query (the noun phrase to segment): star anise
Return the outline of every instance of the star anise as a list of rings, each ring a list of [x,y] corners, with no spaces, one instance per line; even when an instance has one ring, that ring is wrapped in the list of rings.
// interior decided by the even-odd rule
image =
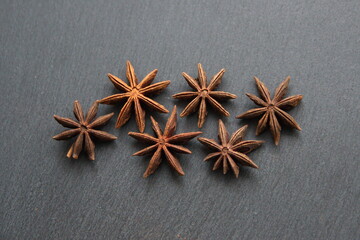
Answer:
[[[106,124],[110,120],[114,113],[106,114],[108,115],[101,116],[93,120],[97,114],[99,102],[95,101],[89,109],[85,117],[80,103],[76,100],[74,103],[74,109],[73,111],[75,116],[78,121],[75,121],[69,118],[65,118],[55,115],[54,116],[55,120],[63,126],[71,129],[63,132],[53,137],[56,140],[66,140],[75,136],[78,135],[77,139],[75,141],[70,148],[67,154],[67,157],[77,159],[80,153],[84,147],[89,159],[91,160],[95,160],[95,145],[93,142],[92,137],[101,141],[109,141],[117,139],[117,137],[113,135],[106,132],[94,129]]]
[[[120,112],[118,116],[116,124],[116,129],[122,126],[130,119],[133,108],[135,112],[136,121],[138,128],[140,132],[144,132],[145,126],[145,112],[141,103],[142,103],[156,111],[164,113],[168,113],[168,110],[164,106],[153,100],[146,95],[158,93],[168,86],[170,83],[170,81],[164,81],[160,82],[150,85],[154,79],[156,75],[158,70],[156,68],[151,72],[139,83],[131,63],[127,60],[127,66],[126,75],[129,82],[130,86],[123,81],[119,78],[109,73],[108,76],[110,80],[118,90],[125,92],[123,93],[115,94],[104,98],[99,101],[100,103],[105,104],[113,104],[127,99]]]
[[[223,169],[223,173],[226,174],[230,166],[234,173],[237,179],[239,174],[239,167],[234,160],[234,159],[238,160],[241,165],[249,166],[255,168],[259,167],[246,155],[257,148],[261,146],[264,141],[249,140],[241,141],[245,135],[248,126],[246,125],[237,130],[230,138],[228,133],[222,121],[219,119],[219,128],[218,132],[219,143],[212,139],[202,138],[197,138],[200,142],[211,149],[215,150],[215,152],[211,153],[205,157],[204,161],[215,158],[217,159],[214,165],[213,170],[218,169],[222,163]]]
[[[152,127],[154,131],[156,136],[152,136],[148,134],[144,133],[129,132],[128,134],[132,137],[140,141],[145,142],[151,144],[150,146],[133,154],[133,156],[140,156],[152,153],[153,155],[143,176],[145,178],[154,173],[160,164],[162,160],[162,155],[165,155],[166,159],[169,164],[178,174],[183,175],[185,174],[178,160],[171,152],[172,151],[180,153],[190,154],[192,152],[190,150],[178,144],[185,144],[193,138],[197,136],[203,132],[194,132],[182,133],[174,135],[176,128],[176,120],[177,118],[176,107],[175,105],[165,127],[164,132],[160,129],[158,122],[156,122],[152,116],[150,117],[152,122]]]
[[[252,109],[248,111],[237,116],[236,118],[253,118],[258,116],[263,115],[259,121],[257,127],[256,132],[256,136],[263,132],[268,125],[273,136],[275,144],[278,145],[280,139],[280,135],[281,127],[278,118],[293,128],[301,130],[299,125],[292,116],[283,111],[297,106],[303,97],[302,95],[296,95],[292,96],[282,99],[286,93],[290,79],[289,75],[278,87],[275,91],[273,99],[270,98],[270,93],[267,87],[256,77],[254,77],[257,87],[259,93],[262,99],[252,94],[246,93],[247,96],[256,104],[260,106],[259,108]]]
[[[191,91],[183,92],[173,95],[173,98],[180,99],[193,99],[185,108],[180,115],[182,117],[186,116],[194,112],[198,109],[199,113],[198,118],[198,127],[201,128],[205,121],[207,113],[207,109],[206,102],[210,103],[213,108],[222,114],[226,116],[230,116],[229,112],[216,100],[234,99],[238,96],[227,92],[219,91],[214,91],[218,86],[221,82],[225,69],[221,69],[218,73],[213,76],[208,85],[205,71],[203,69],[201,64],[199,62],[198,67],[198,79],[193,78],[184,72],[182,74],[185,79],[191,88],[192,88],[196,91]]]

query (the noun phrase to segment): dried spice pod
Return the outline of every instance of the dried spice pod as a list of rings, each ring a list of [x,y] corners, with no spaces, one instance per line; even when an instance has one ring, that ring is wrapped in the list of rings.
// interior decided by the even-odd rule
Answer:
[[[214,109],[220,113],[225,116],[230,116],[229,112],[218,102],[219,100],[234,99],[238,96],[227,92],[219,91],[214,91],[222,81],[222,77],[225,72],[225,69],[222,69],[216,74],[212,77],[208,85],[206,74],[201,64],[199,62],[198,67],[198,77],[196,80],[184,72],[182,74],[185,79],[189,85],[194,91],[183,92],[173,95],[173,98],[180,99],[192,99],[191,101],[185,108],[180,115],[182,117],[186,116],[198,110],[198,127],[201,128],[205,121],[207,113],[207,103],[209,103]]]
[[[176,106],[174,106],[171,114],[166,124],[164,131],[162,131],[158,123],[151,116],[152,127],[156,136],[152,136],[146,133],[129,132],[128,134],[132,137],[142,142],[148,143],[151,145],[133,154],[133,156],[142,156],[148,154],[152,154],[152,158],[151,158],[147,168],[143,176],[145,178],[154,173],[159,166],[162,161],[162,155],[165,155],[166,160],[169,164],[178,174],[183,175],[185,174],[182,168],[178,159],[174,156],[172,152],[189,154],[192,152],[190,150],[178,144],[185,144],[193,138],[202,133],[200,132],[190,132],[186,133],[174,134],[176,130],[177,119]]]
[[[75,121],[69,118],[65,118],[55,115],[54,116],[55,120],[63,126],[71,129],[63,132],[53,137],[53,139],[58,140],[66,140],[71,138],[77,136],[75,141],[70,148],[67,154],[67,157],[77,159],[80,153],[84,148],[90,160],[95,160],[95,145],[93,141],[93,138],[97,139],[101,141],[111,141],[117,139],[117,137],[113,135],[103,131],[95,129],[106,124],[110,120],[114,113],[112,113],[99,117],[94,120],[96,116],[98,109],[99,101],[95,101],[89,109],[85,117],[80,103],[76,100],[74,103],[74,109],[73,111],[77,121]]]
[[[218,138],[220,143],[217,143],[214,139],[202,138],[197,138],[201,143],[213,150],[216,152],[211,153],[205,157],[204,161],[207,161],[211,159],[217,159],[212,170],[217,170],[222,164],[223,168],[223,173],[226,174],[229,169],[229,164],[235,175],[237,179],[239,175],[239,167],[234,160],[236,160],[242,165],[257,168],[259,167],[246,155],[257,148],[261,146],[264,141],[249,140],[243,140],[248,126],[246,125],[237,130],[230,138],[228,133],[223,122],[219,120]]]
[[[281,125],[278,119],[284,122],[291,127],[296,129],[300,131],[301,129],[299,125],[292,116],[284,111],[293,108],[299,104],[303,97],[302,95],[296,95],[288,97],[283,99],[287,91],[290,79],[289,75],[278,87],[275,91],[274,97],[271,99],[269,90],[268,89],[263,82],[262,82],[256,77],[254,77],[257,87],[259,93],[261,98],[249,93],[245,94],[257,105],[261,107],[259,108],[251,109],[246,112],[239,115],[235,118],[247,119],[245,118],[253,118],[257,117],[262,116],[259,121],[257,127],[256,131],[256,135],[258,135],[264,131],[268,125],[272,134],[275,144],[278,145],[280,140]]]
[[[110,80],[113,84],[118,90],[123,91],[123,93],[115,94],[104,98],[98,101],[103,104],[114,104],[126,100],[118,116],[116,124],[116,128],[119,128],[125,124],[130,118],[133,110],[135,113],[135,117],[138,128],[140,132],[144,132],[145,126],[145,112],[143,108],[143,104],[153,110],[163,113],[168,113],[168,110],[162,105],[148,97],[148,95],[156,94],[160,92],[167,87],[170,83],[170,81],[164,81],[153,84],[151,84],[156,76],[158,70],[156,68],[151,72],[139,83],[133,67],[129,60],[127,62],[127,66],[126,75],[130,85],[126,84],[123,80],[109,73],[108,76]]]

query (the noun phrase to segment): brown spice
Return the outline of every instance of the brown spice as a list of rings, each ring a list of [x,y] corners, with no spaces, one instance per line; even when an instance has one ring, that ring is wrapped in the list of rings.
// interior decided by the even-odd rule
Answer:
[[[259,121],[256,131],[256,135],[258,135],[265,130],[268,124],[273,137],[275,144],[278,145],[280,140],[280,135],[281,127],[278,118],[279,118],[294,129],[301,130],[299,125],[292,116],[285,112],[285,110],[295,107],[299,104],[303,97],[302,95],[296,95],[292,96],[282,99],[286,93],[290,79],[289,75],[278,87],[275,91],[274,97],[272,100],[270,97],[270,93],[267,87],[256,77],[254,77],[261,99],[253,94],[245,93],[253,102],[261,107],[250,110],[237,116],[236,118],[253,118],[258,116],[263,115]]]
[[[137,78],[133,67],[129,60],[127,62],[127,66],[126,75],[129,82],[130,86],[123,81],[119,78],[109,73],[108,76],[110,80],[118,90],[123,91],[125,93],[116,94],[103,98],[99,102],[103,104],[113,104],[127,99],[120,112],[118,116],[116,124],[116,129],[122,126],[130,119],[132,110],[134,109],[136,121],[138,128],[140,132],[144,132],[145,126],[145,112],[141,103],[142,103],[156,111],[164,113],[168,113],[168,110],[162,105],[156,102],[147,96],[148,95],[158,93],[160,92],[170,84],[170,81],[164,81],[156,83],[151,85],[156,75],[158,70],[156,69],[151,72],[139,83]]]
[[[53,137],[53,139],[58,140],[66,140],[75,136],[78,135],[77,139],[75,141],[70,148],[67,154],[67,157],[77,159],[80,153],[84,147],[89,159],[91,160],[95,160],[95,145],[92,140],[92,136],[93,137],[101,141],[109,141],[117,139],[117,137],[113,135],[106,132],[94,129],[106,124],[110,120],[114,113],[112,113],[99,117],[93,121],[97,113],[99,104],[96,100],[89,109],[85,118],[80,103],[76,100],[74,103],[74,115],[78,121],[75,121],[69,118],[65,118],[55,115],[54,116],[55,120],[62,125],[67,128],[71,128],[71,130],[67,130]]]
[[[205,121],[207,113],[207,109],[206,102],[210,103],[213,108],[222,114],[226,116],[230,116],[229,112],[216,100],[234,99],[238,96],[227,92],[219,91],[212,91],[216,89],[221,82],[225,69],[221,69],[218,73],[213,76],[208,85],[205,71],[203,69],[201,64],[199,62],[198,67],[198,79],[193,78],[183,71],[182,75],[188,83],[195,91],[182,92],[177,94],[173,95],[173,98],[180,99],[193,99],[185,108],[180,115],[182,117],[186,116],[194,112],[199,108],[198,127],[201,128]]]
[[[229,168],[229,164],[235,175],[237,179],[239,175],[239,168],[233,159],[233,158],[239,161],[240,164],[255,168],[259,167],[246,155],[257,148],[261,146],[264,141],[249,140],[243,141],[242,140],[245,135],[248,126],[246,125],[237,130],[230,138],[228,133],[222,121],[219,119],[219,125],[218,136],[220,144],[213,139],[201,138],[197,138],[200,142],[211,149],[215,150],[215,152],[211,153],[205,157],[204,161],[207,161],[211,159],[216,158],[217,159],[214,165],[213,170],[218,169],[222,163],[223,167],[223,173],[226,174]]]
[[[152,127],[154,131],[156,136],[152,136],[148,134],[144,133],[129,132],[128,134],[132,137],[140,141],[145,142],[151,144],[150,146],[133,154],[133,156],[141,156],[152,153],[153,155],[143,176],[145,178],[154,173],[160,164],[162,160],[162,155],[165,155],[166,159],[171,167],[175,170],[178,174],[183,175],[185,174],[177,158],[171,153],[172,151],[180,153],[190,154],[192,152],[190,150],[178,144],[182,144],[186,143],[195,137],[202,133],[200,132],[194,132],[182,133],[174,135],[176,128],[176,120],[177,118],[176,107],[175,105],[165,127],[164,132],[160,129],[158,122],[155,121],[153,117],[150,117],[152,122]]]

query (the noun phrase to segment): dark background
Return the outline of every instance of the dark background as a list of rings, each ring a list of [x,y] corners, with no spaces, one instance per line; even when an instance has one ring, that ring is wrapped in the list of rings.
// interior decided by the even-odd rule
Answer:
[[[233,0],[179,1],[78,1],[2,0],[0,10],[0,82],[1,161],[0,174],[0,239],[359,239],[360,179],[359,171],[360,63],[360,1],[284,1],[237,1]],[[137,130],[134,119],[119,130],[114,128],[115,118],[103,129],[118,136],[118,141],[97,145],[95,162],[88,161],[82,154],[80,160],[70,160],[65,156],[71,142],[56,142],[50,138],[64,129],[52,118],[53,114],[72,118],[72,102],[78,99],[86,110],[92,102],[116,92],[106,75],[109,71],[125,80],[125,60],[131,60],[140,79],[156,67],[159,71],[155,81],[172,80],[170,86],[155,99],[170,110],[175,103],[181,112],[185,104],[171,98],[171,94],[190,89],[181,75],[182,71],[197,76],[196,63],[201,62],[210,77],[223,67],[227,69],[219,89],[237,94],[238,98],[223,105],[232,113],[229,118],[222,117],[231,133],[245,123],[251,124],[246,139],[266,139],[266,144],[250,155],[261,169],[241,168],[239,180],[231,172],[224,176],[221,171],[211,172],[213,162],[201,161],[210,152],[194,139],[187,146],[194,154],[178,156],[186,174],[181,178],[164,162],[155,174],[147,179],[142,179],[149,157],[130,157],[141,147],[126,133]],[[257,121],[239,121],[234,116],[255,106],[243,93],[257,93],[252,78],[256,74],[272,91],[289,74],[292,78],[288,95],[304,94],[302,104],[290,112],[303,128],[301,132],[284,129],[279,147],[274,146],[269,131],[258,137],[254,136]],[[218,114],[210,110],[202,137],[216,138]],[[178,120],[178,132],[197,131],[197,115]],[[120,107],[100,105],[100,115],[113,111],[118,114]],[[169,115],[154,114],[163,125]],[[151,132],[148,115],[146,132]]]

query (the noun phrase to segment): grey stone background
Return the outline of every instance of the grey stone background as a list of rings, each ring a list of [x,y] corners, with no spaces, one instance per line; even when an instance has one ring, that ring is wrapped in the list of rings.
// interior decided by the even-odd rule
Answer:
[[[359,221],[360,197],[359,159],[360,75],[360,1],[311,0],[301,1],[231,1],[92,1],[2,0],[0,8],[0,101],[0,148],[1,154],[0,177],[0,239],[259,239],[360,239]],[[250,155],[261,169],[241,168],[240,178],[211,171],[213,162],[201,161],[209,151],[194,139],[188,146],[194,154],[178,156],[187,175],[179,177],[164,162],[155,174],[147,179],[141,178],[149,159],[130,155],[141,148],[126,132],[137,130],[133,119],[121,129],[114,129],[115,118],[103,129],[119,137],[118,141],[96,145],[96,162],[90,162],[83,156],[78,160],[69,160],[65,156],[71,142],[56,142],[50,138],[64,129],[52,118],[53,113],[72,118],[72,104],[77,98],[87,110],[93,101],[116,92],[105,74],[109,72],[125,79],[125,61],[131,59],[139,79],[155,68],[160,69],[155,81],[172,80],[171,86],[154,99],[170,109],[175,104],[182,110],[185,104],[171,98],[171,94],[190,89],[180,74],[184,71],[196,77],[196,63],[201,62],[210,77],[223,67],[227,69],[219,89],[237,94],[238,98],[223,105],[232,113],[230,118],[222,117],[231,133],[246,123],[251,124],[246,139],[262,139],[267,143]],[[257,93],[252,78],[255,74],[273,90],[289,74],[292,78],[288,94],[304,94],[304,100],[291,113],[303,128],[301,132],[284,129],[279,147],[274,146],[269,131],[258,137],[254,136],[256,121],[239,121],[234,116],[254,106],[243,93]],[[216,138],[218,115],[210,110],[202,137]],[[178,132],[196,131],[197,115],[178,120]],[[101,105],[100,114],[119,111],[119,106]],[[153,114],[164,125],[167,114]],[[146,132],[151,132],[148,117]]]

